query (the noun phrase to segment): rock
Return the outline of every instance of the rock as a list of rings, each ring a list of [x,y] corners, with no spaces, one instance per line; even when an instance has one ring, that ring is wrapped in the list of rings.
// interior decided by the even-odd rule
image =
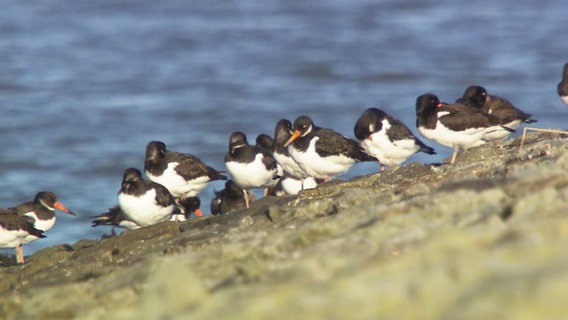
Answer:
[[[509,140],[467,150],[459,155],[455,165],[410,163],[406,166],[345,181],[334,181],[300,192],[298,196],[267,197],[253,203],[251,207],[220,216],[209,216],[182,223],[167,222],[96,241],[83,240],[71,245],[59,245],[35,252],[24,265],[11,265],[0,268],[0,314],[7,319],[47,318],[64,319],[150,318],[155,319],[220,318],[245,319],[336,318],[505,319],[564,318],[563,304],[568,280],[568,252],[565,248],[568,236],[568,135],[528,133],[522,155],[518,154],[519,139]]]

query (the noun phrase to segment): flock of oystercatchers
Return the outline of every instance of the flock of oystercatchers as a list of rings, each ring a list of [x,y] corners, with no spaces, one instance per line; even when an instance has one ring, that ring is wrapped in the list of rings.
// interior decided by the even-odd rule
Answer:
[[[144,164],[145,180],[140,170],[131,167],[125,170],[117,198],[118,205],[93,218],[93,225],[111,225],[133,230],[165,221],[184,221],[192,214],[202,216],[198,195],[211,181],[226,180],[224,189],[218,192],[211,203],[211,213],[215,215],[249,207],[254,198],[251,188],[265,188],[265,194],[297,194],[300,190],[313,188],[346,171],[356,162],[377,161],[383,171],[387,167],[397,166],[415,153],[422,152],[432,155],[435,151],[419,139],[399,120],[376,108],[369,108],[363,112],[353,128],[356,141],[332,130],[316,126],[309,116],[300,116],[292,123],[284,118],[277,122],[273,138],[267,135],[258,136],[255,145],[250,145],[244,132],[231,133],[225,164],[231,179],[224,173],[208,166],[195,156],[168,150],[163,142],[151,141],[147,146]],[[423,94],[416,99],[416,128],[423,137],[454,149],[450,163],[454,163],[459,150],[503,139],[523,123],[535,122],[530,115],[517,109],[508,100],[489,94],[482,86],[470,86],[455,103],[443,103],[432,93]],[[15,248],[17,263],[24,263],[23,244],[45,237],[44,233],[54,225],[56,209],[72,215],[77,215],[61,204],[54,193],[42,190],[32,201],[9,208],[0,209],[0,247]],[[563,69],[563,79],[558,85],[558,93],[563,102],[568,106],[568,62]]]

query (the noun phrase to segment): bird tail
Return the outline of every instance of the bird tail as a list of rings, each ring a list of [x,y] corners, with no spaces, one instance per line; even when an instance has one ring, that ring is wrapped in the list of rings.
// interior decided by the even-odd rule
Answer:
[[[94,216],[92,222],[92,227],[93,227],[101,225],[118,225],[119,221],[119,216],[123,214],[119,206],[115,206],[111,208],[109,208],[109,211],[98,215]]]

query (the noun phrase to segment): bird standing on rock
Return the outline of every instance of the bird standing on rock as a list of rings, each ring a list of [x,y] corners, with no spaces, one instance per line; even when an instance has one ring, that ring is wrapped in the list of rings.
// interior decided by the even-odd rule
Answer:
[[[428,146],[421,141],[411,132],[409,128],[400,121],[377,108],[369,108],[362,113],[354,127],[354,134],[360,140],[360,144],[367,154],[371,155],[378,159],[381,167],[381,171],[384,170],[384,166],[394,166],[398,165],[415,153],[419,152],[423,152],[431,155],[435,154],[434,149]]]
[[[473,108],[480,110],[483,114],[497,118],[502,126],[512,129],[516,129],[523,123],[532,123],[537,121],[531,118],[531,114],[525,113],[518,109],[509,101],[503,98],[493,95],[488,94],[484,87],[474,85],[467,87],[463,95],[457,102],[461,103]],[[511,133],[507,131],[501,131],[500,134],[496,133],[484,136],[483,140],[491,141],[492,140],[501,140]]]
[[[345,172],[354,164],[361,161],[377,161],[377,159],[365,153],[358,144],[357,142],[342,135],[330,129],[315,126],[311,118],[307,116],[300,116],[294,122],[292,134],[285,144],[291,156],[308,175],[317,179],[322,179],[328,181],[335,176]]]
[[[280,177],[279,167],[271,152],[263,148],[253,145],[249,145],[245,134],[241,132],[235,132],[231,134],[229,141],[229,149],[225,156],[225,165],[233,180],[242,189],[246,204],[246,208],[250,208],[248,189],[270,187],[275,185]]]
[[[22,244],[34,241],[40,238],[45,237],[43,233],[53,227],[56,221],[55,210],[59,210],[71,215],[75,216],[76,214],[61,204],[54,193],[49,191],[38,192],[33,201],[21,204],[15,207],[0,209],[0,247],[15,247],[17,263],[24,263],[24,256]]]
[[[459,103],[449,104],[441,103],[436,95],[428,93],[418,97],[416,102],[417,128],[420,133],[425,137],[446,146],[453,147],[453,152],[450,164],[454,164],[459,148],[471,147],[480,142],[486,135],[495,133],[510,132],[515,131],[500,125],[497,119],[484,115],[478,110]]]
[[[135,168],[130,168],[125,170],[121,186],[117,197],[119,207],[129,220],[141,227],[149,226],[164,221],[168,221],[171,217],[175,208],[175,204],[174,199],[166,187],[154,182],[144,180],[140,171]]]
[[[226,180],[227,178],[224,174],[208,166],[195,156],[188,154],[171,151],[166,150],[166,145],[160,141],[151,141],[147,146],[144,167],[147,177],[152,181],[160,184],[167,188],[178,204],[185,198],[194,197],[198,195],[207,185],[210,181],[219,180]],[[183,211],[183,205],[179,208]]]

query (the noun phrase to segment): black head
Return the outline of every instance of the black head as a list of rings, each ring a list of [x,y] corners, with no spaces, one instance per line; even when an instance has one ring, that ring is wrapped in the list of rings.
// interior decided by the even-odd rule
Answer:
[[[487,93],[484,87],[473,85],[467,88],[464,93],[460,102],[468,106],[480,109],[486,101],[487,97]]]
[[[228,180],[225,184],[225,190],[232,194],[240,196],[242,196],[243,192],[243,189],[239,186],[232,180]]]
[[[256,146],[268,150],[273,150],[274,144],[274,140],[269,135],[265,134],[259,134],[256,139]]]
[[[369,108],[365,110],[357,121],[354,127],[354,134],[359,140],[363,140],[373,133],[380,131],[382,128],[382,120],[386,118],[386,113],[381,110],[377,108]]]
[[[563,77],[568,79],[568,64],[567,62],[564,66],[563,71]]]
[[[202,213],[200,209],[200,205],[201,203],[199,198],[197,197],[187,197],[189,198],[180,199],[179,201],[179,205],[183,207],[186,214],[187,215],[194,213],[201,218],[202,214]]]
[[[285,119],[280,119],[277,123],[275,127],[274,137],[275,141],[281,140],[286,141],[291,135],[293,131],[292,128],[292,124],[289,120]]]
[[[154,161],[159,160],[164,158],[166,153],[166,144],[160,141],[152,141],[147,145],[146,152],[146,161]]]
[[[304,136],[311,132],[311,131],[313,127],[313,122],[311,118],[307,116],[299,116],[294,122],[293,129],[300,132],[300,136]]]
[[[230,137],[229,142],[229,152],[233,154],[236,149],[249,145],[245,134],[241,132],[233,132]]]
[[[142,178],[142,175],[140,171],[138,169],[134,168],[129,168],[127,169],[126,169],[123,175],[123,184],[127,182],[132,182],[143,179]]]
[[[58,200],[57,196],[53,192],[47,191],[43,191],[38,193],[37,193],[34,199],[34,203],[37,205],[40,205],[52,211],[56,209],[75,216],[76,214],[61,204]]]
[[[288,139],[284,145],[284,147],[286,147],[292,143],[293,141],[299,137],[303,137],[307,135],[312,131],[314,126],[311,118],[307,116],[299,116],[294,122],[293,128],[293,132],[289,139]]]
[[[426,93],[418,97],[416,103],[416,115],[419,116],[427,112],[430,112],[434,110],[440,103],[439,98],[434,94],[430,93]]]

